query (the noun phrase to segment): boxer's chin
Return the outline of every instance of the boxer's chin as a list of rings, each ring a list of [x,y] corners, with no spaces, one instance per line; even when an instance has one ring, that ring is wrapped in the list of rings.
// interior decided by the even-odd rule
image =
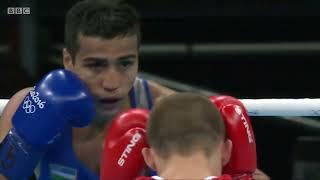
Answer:
[[[95,119],[94,118],[94,123],[102,124],[102,123],[104,124],[111,121],[117,113],[119,113],[121,109],[121,106],[117,107],[115,107],[111,109],[98,109],[97,111],[97,115]]]

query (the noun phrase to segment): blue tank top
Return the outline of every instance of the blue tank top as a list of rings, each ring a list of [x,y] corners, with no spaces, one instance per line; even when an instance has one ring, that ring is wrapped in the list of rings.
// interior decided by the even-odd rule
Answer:
[[[72,126],[67,127],[62,135],[52,146],[41,161],[35,171],[35,173],[39,180],[95,180],[99,180],[99,176],[83,165],[77,158],[72,145]],[[152,105],[152,100],[151,95],[148,84],[146,80],[140,78],[136,78],[133,88],[129,92],[131,107],[134,108],[146,108],[151,109]]]

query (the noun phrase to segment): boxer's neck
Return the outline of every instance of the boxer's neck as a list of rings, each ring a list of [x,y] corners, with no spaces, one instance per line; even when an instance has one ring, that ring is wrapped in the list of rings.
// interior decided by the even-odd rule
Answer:
[[[73,143],[81,143],[89,141],[91,141],[98,138],[98,136],[101,140],[104,133],[100,131],[97,131],[95,127],[91,126],[90,127],[80,128],[72,128],[72,131]]]
[[[167,160],[165,162],[160,168],[159,171],[159,175],[165,179],[186,179],[184,178],[193,179],[202,179],[209,176],[220,176],[221,174],[222,169],[221,164],[221,158],[216,154],[212,155],[211,157],[207,157],[201,152],[196,152],[189,156],[184,156],[174,155],[172,156]]]
[[[103,136],[108,128],[110,123],[114,117],[117,113],[113,113],[115,114],[111,114],[102,116],[98,116],[95,118],[100,119],[104,119],[101,121],[92,121],[88,126],[81,128],[73,128],[73,140],[76,142],[81,142],[90,141],[97,138],[99,136]],[[123,102],[122,106],[119,110],[119,112],[122,111],[126,110],[130,108],[130,99],[128,95]]]

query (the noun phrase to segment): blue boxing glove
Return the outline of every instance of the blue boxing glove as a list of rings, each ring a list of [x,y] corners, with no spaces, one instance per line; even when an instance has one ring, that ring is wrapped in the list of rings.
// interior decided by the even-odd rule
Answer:
[[[9,179],[26,179],[31,176],[35,167],[45,152],[48,146],[54,142],[62,133],[68,124],[74,127],[82,127],[88,125],[94,116],[95,112],[94,100],[89,91],[79,78],[71,72],[66,70],[56,70],[47,74],[27,95],[23,101],[19,106],[12,119],[12,128],[0,145],[0,173]]]

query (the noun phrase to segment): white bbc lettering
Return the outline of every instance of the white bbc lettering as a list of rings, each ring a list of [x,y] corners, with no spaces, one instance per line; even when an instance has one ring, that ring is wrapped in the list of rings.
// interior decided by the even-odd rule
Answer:
[[[31,13],[31,8],[29,7],[8,7],[7,10],[7,14],[10,15],[30,15]]]

